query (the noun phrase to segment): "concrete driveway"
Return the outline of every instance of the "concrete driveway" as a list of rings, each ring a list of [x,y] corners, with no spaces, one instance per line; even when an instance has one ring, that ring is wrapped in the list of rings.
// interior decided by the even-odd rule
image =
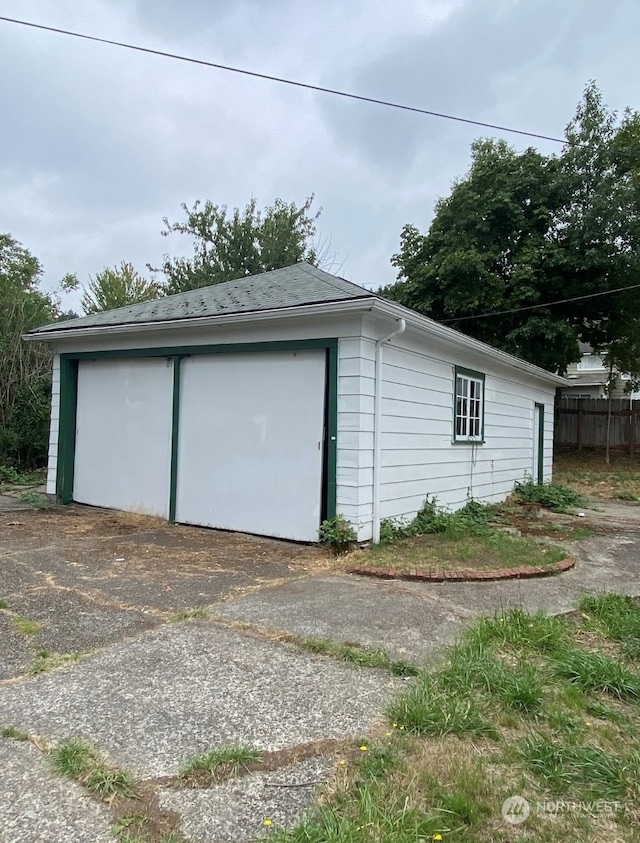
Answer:
[[[572,608],[581,593],[608,589],[640,595],[640,508],[626,507],[589,513],[585,520],[597,534],[573,546],[580,563],[568,574],[541,580],[439,585],[366,580],[331,573],[331,563],[319,550],[269,540],[169,525],[149,519],[78,507],[42,512],[5,512],[0,519],[0,659],[0,729],[22,730],[31,740],[0,739],[0,842],[109,841],[119,808],[90,799],[79,786],[52,776],[45,750],[57,742],[79,737],[94,744],[112,765],[129,770],[138,780],[142,796],[130,811],[148,813],[148,840],[254,841],[270,829],[295,823],[320,783],[329,780],[338,758],[346,758],[381,724],[384,705],[404,682],[383,671],[362,669],[300,650],[287,634],[329,638],[383,648],[397,658],[418,663],[431,662],[474,616],[516,605],[558,613]],[[208,787],[182,788],[177,773],[185,760],[205,751],[241,742],[261,749],[263,765],[249,775]],[[30,675],[36,665],[55,666],[55,657],[76,652],[86,655],[38,675]]]

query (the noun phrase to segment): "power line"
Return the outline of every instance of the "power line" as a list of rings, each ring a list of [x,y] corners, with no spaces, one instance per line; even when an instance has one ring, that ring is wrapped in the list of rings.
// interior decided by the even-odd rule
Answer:
[[[629,290],[640,288],[640,284],[636,284],[614,289],[550,302],[494,312],[457,317],[437,321],[443,324],[453,322],[457,322],[465,320],[477,319],[510,314],[572,302],[616,293]]]
[[[107,39],[78,32],[43,25],[27,21],[0,16],[1,21],[45,31],[118,47],[193,64],[287,85],[295,87],[418,114],[434,117],[517,135],[563,144],[568,142],[564,139],[555,137],[443,113],[330,88],[213,62],[123,42]]]

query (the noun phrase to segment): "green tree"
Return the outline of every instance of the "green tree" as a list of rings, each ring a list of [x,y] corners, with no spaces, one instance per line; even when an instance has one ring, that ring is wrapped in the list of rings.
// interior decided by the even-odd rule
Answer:
[[[321,211],[311,216],[312,194],[299,209],[294,203],[288,204],[279,198],[263,211],[258,210],[256,200],[252,199],[243,211],[236,207],[230,215],[226,206],[217,206],[208,201],[202,204],[198,200],[192,208],[182,205],[187,221],[171,224],[166,217],[163,237],[175,233],[189,235],[193,240],[193,256],[189,258],[173,258],[165,254],[161,269],[166,278],[165,289],[169,295],[251,275],[304,261],[316,264],[318,257],[311,242],[316,232],[316,223]]]
[[[483,140],[473,143],[471,171],[454,184],[451,194],[437,203],[433,223],[425,235],[412,225],[402,231],[400,252],[391,259],[399,271],[399,281],[381,293],[488,343],[548,369],[565,372],[567,364],[579,358],[578,338],[598,348],[613,342],[620,329],[622,311],[626,309],[628,330],[640,330],[639,296],[634,292],[596,297],[549,307],[538,307],[546,303],[638,284],[640,130],[637,114],[627,111],[621,121],[604,106],[599,90],[590,83],[566,132],[567,144],[560,156],[544,156],[532,149],[517,153],[503,141]]]
[[[57,300],[38,289],[42,271],[39,261],[9,234],[0,234],[0,462],[7,462],[19,467],[39,465],[44,462],[47,453],[50,386],[51,354],[47,347],[39,343],[25,343],[21,338],[23,334],[33,328],[53,321],[57,315]]]
[[[106,267],[89,280],[87,287],[83,288],[81,304],[85,314],[89,314],[126,306],[158,298],[162,292],[160,285],[141,276],[130,263],[123,261],[119,267],[110,268]]]

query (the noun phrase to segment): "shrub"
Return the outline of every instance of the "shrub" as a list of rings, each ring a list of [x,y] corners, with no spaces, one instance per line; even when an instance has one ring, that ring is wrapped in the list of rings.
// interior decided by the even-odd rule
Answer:
[[[515,482],[514,492],[521,500],[531,503],[537,503],[556,512],[567,512],[572,508],[584,505],[584,500],[580,494],[571,488],[562,484],[546,483],[535,483],[530,477],[521,482]]]
[[[421,508],[411,522],[404,521],[397,519],[386,519],[381,522],[380,535],[380,542],[386,544],[393,544],[403,539],[418,535],[438,533],[444,533],[452,537],[485,532],[491,519],[491,515],[488,507],[474,500],[469,500],[465,506],[456,512],[449,512],[437,506],[437,499],[427,496]]]
[[[357,534],[350,522],[345,519],[344,516],[338,514],[329,519],[323,521],[319,529],[319,539],[321,543],[327,546],[336,554],[347,551],[357,543]]]

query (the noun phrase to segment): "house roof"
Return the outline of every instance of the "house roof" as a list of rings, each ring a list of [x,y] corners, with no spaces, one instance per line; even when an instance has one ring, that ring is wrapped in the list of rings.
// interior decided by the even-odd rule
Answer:
[[[195,325],[271,319],[279,315],[325,314],[366,309],[397,320],[401,319],[417,331],[470,351],[489,356],[499,362],[556,385],[567,386],[565,379],[435,321],[419,313],[382,297],[365,288],[302,262],[291,266],[138,304],[47,325],[29,332],[24,339],[56,342],[67,338],[75,340],[104,334],[156,330],[183,325]]]
[[[371,291],[338,277],[325,272],[305,262],[291,266],[174,295],[52,324],[33,330],[31,334],[58,334],[74,329],[142,324],[280,309],[311,304],[343,301],[374,296]]]

